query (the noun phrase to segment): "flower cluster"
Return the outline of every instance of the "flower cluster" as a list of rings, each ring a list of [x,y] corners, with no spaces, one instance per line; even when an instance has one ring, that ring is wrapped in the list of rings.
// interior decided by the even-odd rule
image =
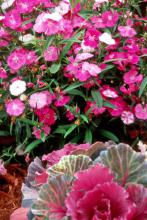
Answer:
[[[147,51],[145,47],[146,35],[143,34],[146,29],[145,25],[146,19],[138,14],[136,10],[136,3],[121,1],[96,0],[87,4],[65,0],[55,3],[48,0],[6,0],[1,4],[0,21],[0,46],[1,50],[0,67],[0,93],[1,98],[0,113],[4,122],[11,119],[11,128],[15,128],[19,125],[19,129],[12,130],[17,137],[23,134],[24,145],[35,136],[43,141],[59,134],[63,136],[65,139],[71,135],[70,140],[76,137],[76,141],[85,141],[92,142],[92,132],[96,130],[99,124],[99,119],[106,118],[109,120],[119,118],[126,126],[135,123],[139,120],[147,121],[147,114],[146,91],[147,79],[145,76],[145,58]],[[30,134],[24,132],[24,126],[29,127]],[[77,137],[77,131],[83,133]],[[21,142],[20,138],[16,138]]]
[[[137,219],[144,220],[147,218],[147,178],[146,180],[147,173],[146,169],[147,163],[143,154],[137,153],[132,150],[130,146],[123,144],[116,145],[109,142],[105,144],[101,142],[98,142],[93,145],[81,145],[71,146],[72,150],[67,152],[67,145],[62,151],[57,151],[48,155],[49,164],[44,168],[40,159],[36,158],[29,166],[28,175],[22,189],[24,196],[22,207],[25,206],[28,213],[28,219],[39,219],[37,218],[60,220],[66,219],[79,220],[95,220],[100,219],[104,220],[111,219],[133,220]],[[56,161],[52,159],[55,154],[62,159]],[[13,219],[15,219],[15,211],[13,215]],[[100,153],[98,157],[93,156],[98,155],[98,151]],[[16,215],[19,211],[19,208],[16,212]],[[52,161],[52,166],[49,162]],[[92,157],[94,161],[91,160]]]

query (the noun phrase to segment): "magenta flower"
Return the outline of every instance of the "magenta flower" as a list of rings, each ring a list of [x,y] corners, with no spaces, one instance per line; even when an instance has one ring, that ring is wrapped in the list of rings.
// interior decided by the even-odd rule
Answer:
[[[20,50],[15,50],[8,56],[7,63],[10,68],[15,71],[18,71],[21,67],[25,65],[26,61],[26,51],[22,49],[18,49]]]
[[[8,172],[7,171],[4,166],[4,162],[0,159],[0,175],[4,175]]]
[[[117,98],[118,96],[118,95],[117,91],[113,88],[107,85],[104,85],[100,90],[101,93],[104,97],[109,98]]]
[[[131,207],[128,200],[128,194],[123,187],[119,186],[117,183],[113,182],[114,177],[109,169],[100,164],[96,164],[98,165],[93,166],[86,170],[77,172],[75,175],[76,179],[65,201],[66,207],[67,207],[67,211],[66,215],[71,217],[74,220],[96,220],[103,219],[101,220],[116,219],[125,219]]]
[[[33,127],[33,133],[37,139],[41,139],[41,134],[43,131],[45,136],[46,136],[50,133],[51,129],[49,126],[45,125],[41,128],[42,129],[35,127]]]
[[[58,53],[58,49],[54,46],[50,46],[50,48],[49,46],[47,50],[45,50],[44,55],[45,60],[48,61],[54,61],[58,60],[58,55],[59,57]]]
[[[9,101],[6,105],[6,112],[9,114],[7,115],[14,116],[19,116],[24,112],[25,106],[23,102],[18,99],[16,99]]]
[[[110,11],[104,11],[106,12],[102,13],[102,18],[103,22],[105,25],[105,27],[114,27],[117,22],[119,18],[119,16],[117,12],[115,10],[114,12]]]
[[[5,79],[9,77],[8,76],[6,70],[4,68],[0,67],[0,77],[1,79]]]
[[[112,109],[113,108],[108,108],[109,113],[113,116],[116,117],[120,116],[124,110],[126,110],[127,105],[126,104],[121,97],[119,97],[115,99],[110,101],[115,107],[116,105],[116,107]]]
[[[54,104],[56,105],[54,106],[60,107],[66,105],[68,102],[69,104],[70,98],[70,97],[66,95],[63,94],[65,93],[60,92],[57,96],[57,98]]]
[[[118,26],[118,31],[119,31],[121,36],[125,37],[129,37],[130,38],[134,36],[135,34],[136,36],[136,32],[132,27],[128,26]]]
[[[144,106],[141,104],[137,104],[134,109],[136,118],[144,120],[147,120],[147,104],[144,105]]]
[[[34,8],[33,9],[34,6],[33,1],[29,0],[17,0],[16,3],[16,7],[20,14],[21,12],[23,14],[32,12]]]
[[[4,25],[10,28],[15,30],[16,29],[21,26],[22,20],[21,22],[21,17],[19,13],[19,11],[15,10],[10,10],[12,11],[8,11],[5,15],[5,17],[3,21]]]
[[[143,77],[143,75],[142,74],[138,74],[138,72],[137,71],[132,69],[132,70],[129,71],[124,74],[123,78],[125,83],[128,84],[132,84],[137,83],[142,81]]]
[[[85,46],[89,46],[93,48],[97,48],[98,46],[99,37],[101,33],[95,29],[88,29],[85,35],[84,40],[84,44]]]

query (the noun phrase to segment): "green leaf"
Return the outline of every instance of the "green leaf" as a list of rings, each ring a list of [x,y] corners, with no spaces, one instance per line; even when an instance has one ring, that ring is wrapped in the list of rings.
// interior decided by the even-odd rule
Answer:
[[[52,36],[48,36],[46,41],[44,45],[44,50],[43,51],[47,49],[48,49],[48,48],[51,44],[53,40],[55,37],[53,34]]]
[[[92,141],[92,133],[90,129],[86,129],[85,135],[85,139],[84,139],[86,143],[90,143],[91,145]]]
[[[50,72],[53,74],[57,73],[60,69],[61,65],[61,63],[54,63],[56,64],[52,64],[50,68]]]
[[[65,90],[63,91],[68,93],[74,89],[79,87],[83,85],[83,83],[79,82],[75,83],[74,83],[66,88],[67,89],[63,89]]]
[[[139,92],[139,96],[140,98],[145,89],[147,89],[147,75],[142,82],[140,86]]]
[[[80,91],[77,89],[73,89],[71,90],[70,90],[66,93],[73,95],[80,96],[84,98],[85,100],[85,96],[84,93]]]
[[[73,130],[76,130],[74,129],[78,126],[75,124],[71,125],[70,127],[66,132],[64,136],[65,139]]]
[[[103,99],[99,91],[93,90],[92,89],[91,94],[94,100],[100,109],[103,105]]]
[[[0,129],[0,136],[9,136],[11,134],[7,131],[1,131]]]
[[[108,149],[107,151],[104,151],[100,153],[100,157],[99,157],[94,161],[97,163],[101,163],[110,168],[110,170],[114,172],[115,177],[118,182],[119,183],[124,186],[129,183],[139,183],[145,185],[143,186],[147,186],[147,162],[145,159],[145,155],[144,155],[133,150],[129,145],[123,144],[117,144],[119,145],[112,144]]]
[[[91,164],[92,166],[92,159],[91,161],[90,157],[83,155],[70,155],[66,156],[63,156],[59,162],[48,169],[49,175],[54,175],[65,174],[70,176],[74,176],[74,174],[78,171],[87,169]]]
[[[84,122],[89,123],[88,119],[89,118],[84,115],[82,114],[80,115]]]
[[[99,131],[99,135],[100,134],[108,139],[113,140],[113,141],[118,143],[119,141],[118,137],[111,132],[107,130],[103,129],[99,129],[98,133]]]
[[[37,126],[39,123],[35,121],[25,118],[19,118],[18,120],[25,123],[30,125]]]
[[[30,152],[35,148],[41,143],[42,143],[42,140],[36,140],[34,141],[27,146],[25,150],[25,153],[29,153]]]
[[[107,101],[104,101],[103,104],[104,107],[108,107],[114,109],[118,108],[113,104]]]
[[[45,142],[46,138],[46,136],[44,132],[41,132],[41,138],[42,142]]]

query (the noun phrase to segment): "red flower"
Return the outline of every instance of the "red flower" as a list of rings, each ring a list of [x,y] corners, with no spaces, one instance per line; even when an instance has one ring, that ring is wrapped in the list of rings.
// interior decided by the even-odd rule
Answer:
[[[104,220],[113,219],[117,220],[126,219],[127,214],[128,214],[131,207],[128,198],[128,194],[123,188],[113,181],[113,176],[110,172],[108,168],[105,167],[100,164],[98,164],[86,170],[75,173],[76,179],[70,192],[67,197],[65,202],[67,209],[67,216],[71,216],[72,220]]]

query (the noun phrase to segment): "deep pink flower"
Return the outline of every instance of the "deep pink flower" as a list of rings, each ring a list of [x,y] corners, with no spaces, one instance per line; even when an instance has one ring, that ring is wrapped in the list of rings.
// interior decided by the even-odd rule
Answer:
[[[59,92],[61,93],[57,94],[57,96],[56,100],[54,104],[56,105],[54,106],[60,107],[66,105],[68,102],[69,104],[70,98],[70,97],[66,95],[63,94],[65,93]]]
[[[75,115],[68,109],[66,112],[66,116],[68,120],[68,121],[72,121],[75,117]]]
[[[119,97],[115,99],[110,101],[112,105],[113,103],[113,105],[117,107],[115,108],[108,108],[109,113],[113,116],[116,117],[120,116],[125,109],[126,111],[127,105],[126,103],[125,103],[121,97]]]
[[[119,31],[121,36],[125,37],[129,37],[130,38],[134,36],[135,34],[136,36],[136,32],[132,27],[128,26],[118,26],[118,31]]]
[[[54,61],[58,60],[58,55],[59,57],[58,53],[58,49],[54,46],[50,46],[50,48],[49,46],[47,50],[45,50],[44,55],[45,60],[48,61]]]
[[[97,48],[98,46],[99,37],[101,33],[95,29],[88,29],[86,32],[84,39],[84,44],[87,46],[89,46],[93,48]]]
[[[93,22],[91,23],[94,23],[95,28],[105,28],[105,25],[102,18],[98,16],[92,16],[90,20]]]
[[[5,79],[9,77],[8,76],[6,70],[4,68],[0,67],[0,77],[1,79]]]
[[[28,13],[32,12],[34,8],[33,9],[34,4],[33,6],[33,1],[29,0],[17,0],[16,3],[16,7],[20,14],[21,13]]]
[[[143,75],[142,74],[138,74],[138,71],[131,69],[131,70],[125,73],[123,77],[125,83],[128,84],[132,84],[137,83],[142,81],[143,77]]]
[[[141,104],[137,104],[134,109],[135,110],[135,114],[136,118],[144,120],[147,120],[147,104],[144,105],[144,106]]]
[[[19,11],[15,10],[10,10],[12,11],[8,11],[5,15],[5,17],[3,21],[4,25],[10,28],[15,30],[16,29],[21,26],[22,20],[21,22],[21,17]]]
[[[134,92],[138,91],[139,89],[138,85],[134,84],[129,84],[127,85],[123,85],[120,87],[120,91],[127,95],[130,95]]]
[[[121,115],[121,120],[124,122],[122,123],[129,125],[127,124],[132,124],[135,120],[134,114],[132,112],[128,111],[123,111]]]
[[[20,50],[15,50],[8,56],[7,63],[10,68],[15,71],[18,71],[21,67],[25,65],[26,61],[26,51],[22,49],[18,49]]]
[[[103,22],[105,25],[105,27],[113,27],[117,22],[119,18],[119,16],[117,12],[115,10],[114,12],[110,11],[106,11],[102,13],[102,18]]]
[[[63,146],[65,147],[60,150],[52,151],[52,152],[48,154],[43,156],[42,160],[44,160],[48,161],[49,165],[51,166],[59,162],[59,161],[63,156],[72,154],[75,150],[79,150],[81,149],[85,150],[90,148],[90,144],[89,143],[77,145],[78,144],[75,144],[69,143]]]
[[[56,120],[56,115],[54,110],[47,106],[46,107],[39,109],[36,110],[35,113],[38,117],[40,122],[41,122],[45,125],[46,125],[50,126],[54,124]]]
[[[124,188],[113,182],[114,177],[109,169],[100,164],[95,164],[97,165],[93,166],[86,170],[77,172],[75,175],[76,179],[65,201],[67,209],[67,216],[69,216],[74,220],[96,220],[103,219],[101,220],[116,219],[126,219],[127,214],[130,209],[130,205],[128,199],[128,193],[124,189]]]
[[[18,99],[14,99],[12,100],[7,103],[6,104],[6,112],[9,114],[7,115],[14,116],[19,116],[24,112],[25,106],[23,102]]]
[[[90,102],[88,103],[87,103],[91,109],[91,112],[96,116],[100,115],[104,113],[106,109],[105,107],[98,107],[98,105],[94,102],[95,103]]]

